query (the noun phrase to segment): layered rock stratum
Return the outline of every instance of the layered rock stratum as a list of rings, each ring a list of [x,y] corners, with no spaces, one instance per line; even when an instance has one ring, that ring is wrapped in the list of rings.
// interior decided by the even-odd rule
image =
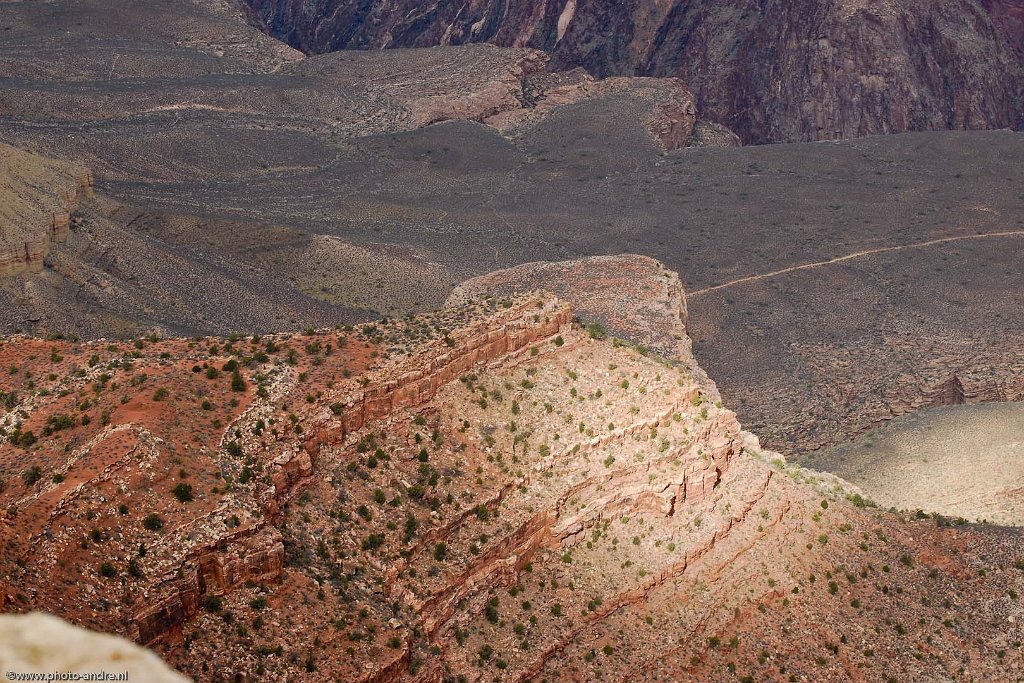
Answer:
[[[505,46],[529,46],[549,51],[560,68],[584,67],[597,76],[623,75],[676,76],[693,90],[700,108],[713,120],[734,130],[747,143],[820,140],[924,130],[1022,127],[1021,97],[1024,80],[1022,5],[1018,0],[959,0],[953,3],[936,0],[802,0],[798,2],[686,2],[539,0],[499,3],[486,0],[445,0],[425,6],[409,0],[350,1],[244,0],[253,23],[309,54],[344,49],[375,49],[487,42]]]
[[[565,264],[536,264],[467,284],[442,312],[354,327],[248,337],[79,342],[13,337],[0,347],[5,374],[2,467],[3,610],[45,610],[82,625],[143,641],[193,679],[328,677],[344,680],[720,680],[733,676],[789,680],[939,680],[969,675],[991,681],[1012,680],[1020,661],[1021,538],[1010,530],[910,518],[875,510],[840,481],[803,470],[761,447],[720,402],[688,354],[682,289],[665,267],[648,259],[627,257]],[[566,280],[581,308],[532,286]]]
[[[52,246],[67,239],[70,227],[71,217],[81,199],[91,194],[93,181],[90,171],[81,164],[67,163],[28,153],[0,143],[0,277],[41,271]]]

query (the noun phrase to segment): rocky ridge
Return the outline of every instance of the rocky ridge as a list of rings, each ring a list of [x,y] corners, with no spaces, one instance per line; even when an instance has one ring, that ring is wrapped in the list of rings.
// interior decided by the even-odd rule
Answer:
[[[536,264],[466,284],[443,312],[351,328],[245,338],[78,343],[15,338],[0,348],[7,374],[0,467],[3,473],[4,610],[44,609],[89,626],[145,641],[195,680],[298,676],[300,671],[358,681],[617,678],[717,680],[734,672],[758,677],[881,680],[897,663],[911,681],[956,676],[965,661],[985,680],[1005,680],[1020,660],[1019,560],[1024,549],[1013,532],[922,521],[872,510],[843,483],[799,469],[761,447],[715,398],[708,380],[691,372],[682,289],[662,265],[648,259],[625,257],[563,264]],[[519,288],[559,281],[580,301],[580,310],[548,293]],[[810,650],[790,634],[816,634]]]
[[[535,288],[551,292],[571,304],[577,320],[599,325],[602,333],[623,339],[683,364],[694,378],[699,380],[702,392],[714,401],[720,400],[717,387],[695,360],[687,331],[688,313],[685,291],[678,275],[655,259],[633,254],[624,254],[558,262],[534,262],[472,278],[455,287],[446,302],[446,306],[458,306],[485,296],[510,296]]]
[[[618,78],[596,79],[580,69],[564,73],[552,72],[550,56],[540,50],[524,48],[496,49],[489,46],[466,46],[461,48],[429,52],[400,51],[377,56],[390,64],[382,79],[378,65],[350,54],[327,54],[308,58],[282,68],[279,74],[317,79],[339,89],[361,91],[376,110],[362,111],[359,119],[336,116],[329,124],[334,134],[348,136],[416,129],[447,121],[469,120],[489,125],[515,140],[562,109],[592,100],[629,100],[628,112],[666,152],[696,143],[693,133],[697,115],[693,97],[679,78]],[[417,76],[412,80],[401,78],[406,60],[415,56]],[[346,99],[346,108],[356,103]]]

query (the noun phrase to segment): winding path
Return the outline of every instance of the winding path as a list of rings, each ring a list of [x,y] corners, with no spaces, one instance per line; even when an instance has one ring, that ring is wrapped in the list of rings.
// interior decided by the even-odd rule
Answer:
[[[856,252],[827,260],[793,266],[757,275],[748,276],[710,287],[687,293],[687,299],[715,291],[750,282],[762,280],[797,271],[821,267],[882,253],[892,252],[926,247],[938,244],[961,241],[989,238],[1024,236],[1024,230],[1016,230],[990,233],[957,236],[940,238],[912,244],[884,247]]]

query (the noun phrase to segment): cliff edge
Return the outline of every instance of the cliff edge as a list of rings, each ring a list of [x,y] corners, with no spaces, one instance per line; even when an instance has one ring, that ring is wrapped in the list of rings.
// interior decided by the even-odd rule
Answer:
[[[60,161],[22,151],[0,143],[0,277],[40,271],[52,245],[66,240],[70,227],[71,217],[80,199],[92,192],[92,176],[84,165]]]

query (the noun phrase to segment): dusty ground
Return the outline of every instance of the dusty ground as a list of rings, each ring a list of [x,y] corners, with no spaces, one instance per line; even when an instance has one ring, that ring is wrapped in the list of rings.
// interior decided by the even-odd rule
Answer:
[[[833,472],[863,489],[866,495],[885,507],[931,512],[974,520],[985,520],[997,524],[1024,525],[1024,403],[991,403],[983,405],[929,408],[896,419],[863,435],[854,441],[822,453],[813,460],[813,466]]]

